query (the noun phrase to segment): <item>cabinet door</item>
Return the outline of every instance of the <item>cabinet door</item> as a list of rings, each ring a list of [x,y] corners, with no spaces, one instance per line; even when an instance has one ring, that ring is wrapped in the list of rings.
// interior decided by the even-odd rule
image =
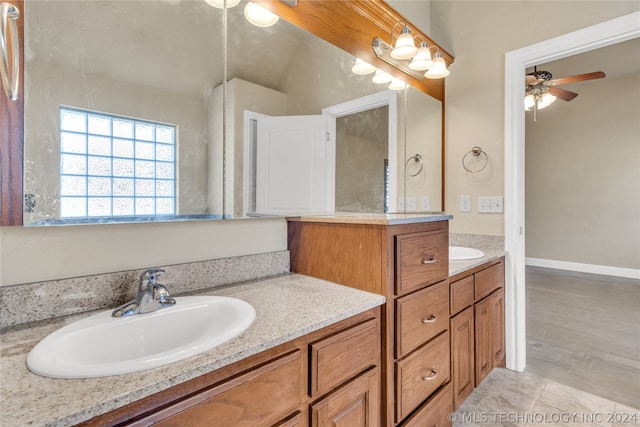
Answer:
[[[311,427],[380,427],[380,407],[379,382],[377,368],[373,368],[337,390],[315,404],[311,408]]]
[[[476,388],[492,369],[493,353],[492,355],[493,348],[491,338],[492,332],[491,321],[492,301],[490,298],[486,298],[475,304],[475,383]]]
[[[474,316],[473,307],[469,307],[451,319],[451,352],[453,395],[454,409],[457,409],[460,404],[470,395],[474,388],[475,379],[474,376],[474,335],[475,331],[474,326]]]
[[[492,331],[491,335],[492,347],[492,355],[493,359],[492,363],[493,367],[505,367],[505,326],[504,321],[505,307],[504,290],[500,289],[491,295],[491,323]]]

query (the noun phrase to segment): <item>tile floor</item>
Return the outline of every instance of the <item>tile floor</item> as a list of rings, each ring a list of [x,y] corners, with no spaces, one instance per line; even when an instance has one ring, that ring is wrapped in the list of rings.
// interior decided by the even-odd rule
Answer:
[[[520,427],[551,426],[597,426],[601,427],[640,426],[640,410],[588,393],[530,373],[520,373],[501,368],[497,368],[492,371],[451,417],[455,427],[472,426],[516,426]]]

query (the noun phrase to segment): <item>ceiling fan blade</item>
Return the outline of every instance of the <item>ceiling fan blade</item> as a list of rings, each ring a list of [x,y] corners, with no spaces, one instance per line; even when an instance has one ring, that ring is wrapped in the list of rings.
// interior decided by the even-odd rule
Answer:
[[[528,85],[534,85],[539,83],[539,81],[537,77],[529,74],[525,76],[525,84]]]
[[[565,101],[570,101],[576,97],[578,96],[578,94],[574,92],[554,86],[550,87],[549,86],[548,93],[549,93]]]
[[[557,85],[572,83],[588,80],[597,79],[606,77],[605,73],[601,71],[596,71],[598,72],[594,72],[566,77],[551,80]]]

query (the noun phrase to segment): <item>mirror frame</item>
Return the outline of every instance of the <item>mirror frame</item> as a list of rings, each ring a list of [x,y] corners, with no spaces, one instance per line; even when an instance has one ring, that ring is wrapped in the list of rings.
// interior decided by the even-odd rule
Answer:
[[[444,79],[420,81],[388,64],[374,55],[371,41],[376,37],[386,40],[390,38],[391,29],[396,22],[403,20],[413,32],[420,33],[419,29],[384,1],[358,0],[343,1],[299,0],[293,8],[280,0],[253,0],[284,19],[404,81],[413,87],[441,101],[442,105],[442,175],[441,179],[442,209],[444,211],[445,140]],[[5,95],[0,97],[0,226],[23,225],[23,160],[24,126],[24,0],[7,0],[17,7],[22,15],[18,22],[18,32],[20,51],[20,81],[17,101],[10,101]],[[454,60],[453,56],[424,34],[426,40],[430,45],[438,47],[449,67]]]

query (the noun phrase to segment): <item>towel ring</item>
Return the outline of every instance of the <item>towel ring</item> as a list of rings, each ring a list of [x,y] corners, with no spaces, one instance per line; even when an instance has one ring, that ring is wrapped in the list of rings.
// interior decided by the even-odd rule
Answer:
[[[422,156],[419,154],[415,154],[415,155],[409,158],[405,163],[405,171],[409,176],[414,177],[418,175],[422,172],[423,168]],[[418,170],[416,173],[412,174],[408,172],[409,166],[409,164],[411,160],[413,160],[420,165]]]
[[[17,24],[20,14],[18,8],[8,2],[2,2],[0,6],[1,21],[0,22],[0,75],[5,93],[9,99],[14,101],[18,99],[19,69],[19,48]],[[12,58],[11,71],[9,68],[7,38],[7,26],[11,37],[12,41],[11,48]]]
[[[488,163],[488,155],[479,146],[475,146],[463,156],[462,161],[463,168],[467,171],[471,173],[476,173],[481,171],[485,169]],[[468,168],[465,163],[466,157],[471,154],[476,157],[481,156],[479,155],[484,155],[484,164],[480,168],[473,170]]]

